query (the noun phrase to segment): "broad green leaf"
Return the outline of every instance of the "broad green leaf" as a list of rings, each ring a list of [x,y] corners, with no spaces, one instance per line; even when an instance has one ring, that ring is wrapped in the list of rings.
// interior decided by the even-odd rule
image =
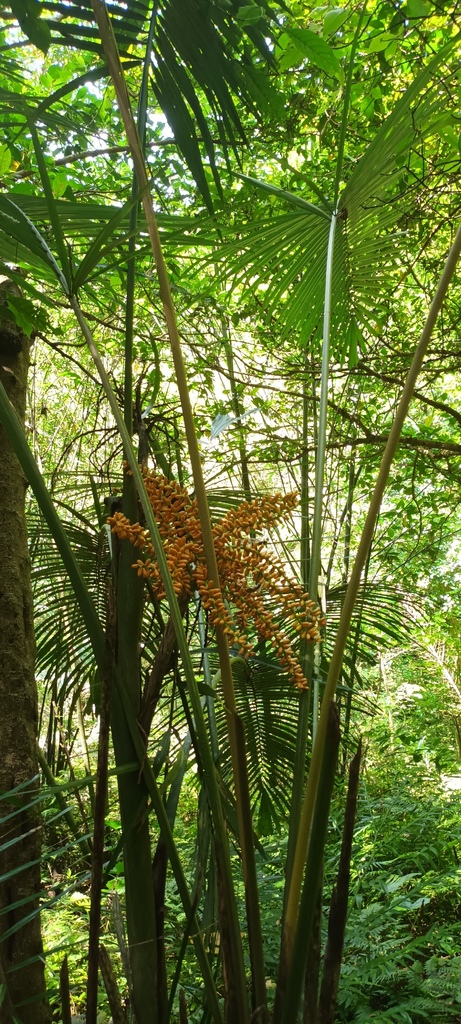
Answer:
[[[424,17],[431,13],[431,4],[426,1],[428,0],[407,0],[406,9],[409,18],[419,18]]]
[[[52,187],[53,195],[57,198],[61,198],[64,194],[68,186],[68,180],[67,175],[65,171],[61,171],[57,173],[57,174],[50,178]]]
[[[248,5],[239,8],[235,16],[238,21],[243,25],[256,23],[263,17],[264,13],[263,8],[253,4],[252,5]]]
[[[290,41],[285,32],[285,40],[282,36],[278,43],[285,42],[282,55],[278,60],[278,66],[280,71],[285,71],[299,64],[300,57],[300,53],[299,49],[294,42]],[[276,49],[276,57],[278,51]]]
[[[347,9],[339,8],[334,8],[326,13],[324,17],[324,36],[330,35],[338,31],[338,30],[349,17],[350,13]]]
[[[317,67],[325,71],[326,73],[335,77],[342,83],[343,81],[343,73],[337,55],[330,45],[320,36],[308,29],[286,28],[285,32],[293,42],[301,55],[305,57],[309,60]]]
[[[375,52],[379,52],[386,49],[391,44],[395,43],[395,38],[391,33],[383,32],[372,38],[366,47],[367,52],[371,53]]]
[[[12,156],[11,152],[9,148],[5,143],[0,146],[0,175],[5,175],[10,169],[12,160]]]
[[[27,337],[31,337],[34,327],[34,322],[30,315],[33,310],[32,304],[28,301],[7,292],[7,303],[17,325]]]
[[[40,18],[41,6],[38,0],[11,0],[11,8],[14,16],[16,17],[21,28],[31,43],[44,53],[47,53],[51,40],[51,34],[49,26],[46,21]]]

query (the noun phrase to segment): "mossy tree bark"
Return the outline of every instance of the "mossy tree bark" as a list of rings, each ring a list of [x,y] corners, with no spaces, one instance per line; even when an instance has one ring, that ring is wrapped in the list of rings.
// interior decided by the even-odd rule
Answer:
[[[37,695],[34,671],[34,638],[32,598],[25,514],[25,478],[4,431],[0,426],[0,709],[0,792],[7,792],[37,777],[36,737],[37,733]],[[50,1017],[46,998],[38,901],[40,888],[40,861],[41,839],[40,816],[36,806],[30,807],[37,785],[35,781],[19,790],[17,801],[0,800],[0,974],[8,989],[0,1005],[0,1024],[10,1024],[14,1016],[24,1024],[48,1024]],[[30,341],[14,323],[1,317],[0,322],[0,378],[19,417],[24,423]],[[14,290],[14,286],[4,280],[0,284],[0,306],[5,307],[6,289]]]

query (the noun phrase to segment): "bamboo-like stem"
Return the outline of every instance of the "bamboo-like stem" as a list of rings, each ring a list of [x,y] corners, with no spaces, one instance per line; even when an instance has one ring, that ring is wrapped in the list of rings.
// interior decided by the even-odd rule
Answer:
[[[318,1024],[334,1024],[348,906],[352,845],[356,815],[362,748],[362,742],[360,738],[357,751],[350,765],[341,849],[337,877],[331,898],[328,922],[328,934],[323,967],[321,988],[319,1000]]]
[[[335,212],[331,218],[326,263],[320,400],[315,469],[315,488],[312,539],[309,562],[309,580],[304,582],[313,601],[317,599],[320,568],[323,515],[323,496],[325,465],[329,375],[330,330],[331,322],[332,278],[336,216]],[[290,808],[289,840],[288,838],[285,899],[289,891],[291,875],[295,852],[303,792],[309,716],[311,707],[315,717],[317,710],[308,694],[301,694],[300,699],[292,794]],[[303,658],[303,669],[310,688],[312,682],[314,659],[314,646],[309,644]],[[307,569],[307,556],[306,541],[302,535],[301,544],[301,570]],[[307,432],[307,408],[303,408],[303,426]],[[303,507],[303,529],[307,529],[307,509]],[[304,501],[308,482],[303,476],[303,495]],[[302,467],[307,478],[307,465]],[[304,448],[307,438],[303,437]]]
[[[124,854],[127,899],[126,913],[132,981],[132,998],[139,1024],[150,1024],[161,1020],[161,1003],[162,986],[159,968],[159,945],[149,826],[146,818],[133,824],[133,801],[139,802],[143,788],[137,775],[119,777],[118,786],[122,825],[125,837]],[[132,564],[134,556],[132,546],[126,541],[117,546],[118,556],[114,563],[115,589],[114,656],[120,676],[127,690],[136,717],[140,720],[140,705],[139,648],[143,607],[144,582],[133,574]],[[136,235],[140,203],[138,181],[133,172],[129,226],[125,322],[124,380],[124,422],[131,438],[133,432],[133,362],[134,312],[136,281]],[[112,703],[111,726],[116,764],[133,759],[133,750],[127,735],[124,713],[117,696]],[[138,130],[144,149],[151,47],[156,17],[155,2],[151,15],[138,102],[137,119]],[[123,507],[126,515],[137,520],[137,496],[133,480],[126,475],[123,482]],[[97,949],[90,959],[91,972],[95,972],[92,962],[98,963]]]
[[[319,578],[321,565],[321,550],[323,519],[325,465],[330,361],[330,344],[334,245],[337,217],[335,212],[331,219],[326,263],[322,355],[320,400],[316,457],[314,508],[309,581],[309,592],[312,599],[317,599]],[[313,711],[314,718],[318,713],[314,706]]]
[[[416,350],[411,364],[382,459],[342,609],[336,638],[327,678],[322,706],[302,811],[286,913],[285,924],[288,960],[290,959],[296,930],[301,884],[316,800],[319,774],[326,734],[329,706],[335,695],[354,606],[358,591],[362,572],[367,557],[386,484],[416,383],[433,329],[455,269],[461,250],[461,224],[450,250]]]
[[[105,3],[101,0],[91,0],[130,148],[139,189],[141,193],[148,232],[155,261],[161,297],[175,369],[191,463],[209,580],[219,590],[219,578],[208,504],[181,346],[174,308],[144,161],[115,39]],[[216,639],[220,663],[230,749],[232,760],[244,875],[247,887],[255,872],[251,866],[254,856],[253,843],[249,849],[245,837],[249,834],[242,816],[249,800],[245,792],[245,779],[241,774],[235,720],[236,711],[234,687],[227,640],[222,628],[216,626]],[[241,1024],[248,1019],[245,974],[236,906],[231,881],[229,877],[227,911],[231,909],[230,904],[235,906],[233,930],[237,929],[232,946],[235,992]],[[256,959],[263,963],[262,935],[261,931],[250,951],[252,960]],[[257,891],[246,893],[252,904],[254,917],[259,916]],[[258,995],[266,1002],[266,989]]]
[[[101,677],[101,694],[100,723],[97,764],[97,782],[94,817],[91,882],[91,900],[89,930],[88,957],[86,1024],[97,1024],[99,946],[105,823],[107,796],[111,690],[113,678],[113,639],[115,619],[115,609],[109,599],[107,639],[107,661],[106,668]]]
[[[229,335],[226,321],[224,317],[222,319],[223,339],[231,391],[232,406],[236,420],[236,427],[238,434],[238,443],[240,459],[240,467],[243,487],[246,500],[251,502],[251,488],[247,453],[241,419],[242,410],[240,404],[235,378],[233,352],[232,345]]]
[[[210,668],[208,652],[206,645],[206,626],[204,612],[197,590],[194,594],[194,600],[197,611],[197,618],[202,658],[203,671],[205,683],[208,687],[213,688],[213,680]],[[211,748],[214,762],[218,765],[219,755],[219,746],[216,727],[216,722],[214,698],[208,693],[205,700],[209,723]]]
[[[349,59],[343,105],[342,117],[338,147],[338,153],[336,163],[336,167],[334,191],[334,208],[337,209],[340,190],[343,166],[345,142],[349,115],[349,110],[354,68],[355,66],[355,56],[361,33],[366,10],[365,4],[361,8]]]
[[[347,755],[351,716],[355,674],[359,651],[359,641],[362,629],[362,621],[364,606],[366,589],[372,549],[372,542],[369,549],[362,578],[362,596],[358,606],[358,610],[350,660],[349,673],[349,685],[346,698],[345,710],[342,729],[343,745],[343,753],[342,774],[344,773]]]
[[[344,543],[343,564],[343,582],[347,583],[349,572],[352,513],[354,490],[357,480],[355,469],[355,452],[352,450],[350,458],[348,480],[348,487],[345,518]]]
[[[138,203],[135,202],[130,211],[129,230],[129,255],[127,263],[127,286],[125,320],[124,393],[124,414],[127,427],[132,433],[133,405],[133,372],[132,368],[133,354],[134,320],[135,277],[136,265],[136,232],[138,217]],[[150,60],[150,54],[157,13],[157,7],[155,2],[151,14],[141,86],[138,104],[138,114],[137,118],[138,130],[144,149]],[[132,199],[135,200],[139,193],[136,175],[134,173],[132,185]]]
[[[308,386],[308,361],[306,352],[304,364],[303,385],[303,417],[302,440],[301,481],[301,498],[300,502],[301,522],[300,551],[300,570],[301,582],[304,590],[308,591],[309,581],[310,544],[309,499],[309,464],[308,435],[310,415],[310,390]]]
[[[276,1009],[275,1020],[281,1019],[282,1024],[292,1024],[297,1021],[302,990],[305,977],[308,945],[305,938],[310,935],[314,918],[322,870],[324,850],[326,839],[330,802],[334,784],[336,765],[340,739],[338,710],[334,702],[330,702],[327,709],[327,724],[325,742],[319,774],[319,793],[321,797],[315,806],[315,828],[309,848],[303,889],[300,904],[300,917],[304,926],[297,933],[285,992],[278,990],[276,996]]]

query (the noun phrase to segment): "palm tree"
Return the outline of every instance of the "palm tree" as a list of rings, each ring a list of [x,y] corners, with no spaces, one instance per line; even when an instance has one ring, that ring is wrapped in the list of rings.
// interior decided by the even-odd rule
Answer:
[[[46,281],[57,280],[77,319],[103,383],[131,471],[124,479],[123,511],[131,522],[139,521],[138,497],[160,572],[179,649],[196,744],[213,825],[219,894],[221,936],[226,982],[225,1016],[230,1023],[268,1016],[254,859],[251,802],[242,718],[237,705],[226,640],[216,624],[240,841],[243,855],[252,975],[252,1010],[248,1005],[240,932],[219,774],[175,589],[159,532],[132,446],[132,355],[136,212],[140,195],[156,261],[180,390],[207,562],[208,581],[219,592],[212,536],[178,334],[149,191],[142,144],[146,122],[149,57],[153,45],[155,93],[176,130],[185,157],[210,207],[211,189],[199,157],[203,144],[218,188],[214,143],[196,98],[211,106],[221,147],[226,133],[232,151],[239,131],[231,95],[237,67],[246,69],[246,84],[253,76],[246,67],[247,49],[239,50],[243,32],[264,52],[259,20],[244,14],[236,35],[236,21],[214,4],[207,5],[208,20],[190,29],[184,6],[176,1],[151,10],[136,129],[105,8],[93,3],[137,172],[132,197],[123,209],[96,214],[103,226],[76,269],[70,263],[65,238],[96,217],[82,204],[59,204],[53,196],[36,124],[52,118],[53,97],[24,109],[23,98],[9,97],[20,117],[27,117],[45,198],[2,196],[0,229],[4,251]],[[408,88],[341,189],[355,52],[361,32],[360,25],[351,48],[333,194],[330,200],[315,190],[319,204],[283,193],[273,185],[262,185],[297,210],[252,232],[252,275],[270,280],[269,297],[275,306],[291,291],[288,328],[304,318],[309,341],[323,323],[323,380],[318,433],[316,497],[310,565],[311,592],[316,594],[320,560],[322,491],[331,324],[346,337],[350,354],[363,341],[374,284],[369,275],[370,260],[379,261],[396,244],[389,232],[398,217],[399,156],[415,139],[433,132],[450,113],[440,111],[437,76],[450,48],[435,57]],[[0,410],[62,555],[90,637],[102,685],[105,727],[110,717],[117,766],[138,765],[120,778],[119,789],[124,837],[134,1004],[140,1024],[154,1024],[166,1005],[164,966],[159,952],[158,897],[152,877],[147,808],[153,807],[177,883],[203,975],[210,1012],[217,1022],[223,1016],[197,920],[195,900],[188,890],[171,831],[171,823],[160,796],[136,720],[142,706],[138,649],[142,619],[142,578],[132,574],[133,551],[127,538],[122,540],[107,595],[107,622],[105,633],[92,598],[25,443],[0,392]],[[304,814],[300,815],[308,720],[306,700],[301,703],[293,794],[285,938],[276,1021],[296,1019],[308,937],[297,912],[306,855],[311,869],[310,888],[315,893],[323,843],[308,844],[312,815],[318,824],[317,837],[325,833],[338,733],[331,706],[342,661],[344,642],[382,489],[382,485],[353,574],[354,584],[344,603],[346,622],[341,622],[317,736]],[[123,418],[79,301],[79,295],[99,271],[100,262],[118,246],[128,218],[128,285],[125,361],[125,398]],[[106,751],[102,727],[93,857],[93,892],[100,889]],[[142,4],[113,9],[119,48],[137,43],[146,13]],[[100,52],[90,20],[76,23],[70,16],[48,26],[75,46]],[[90,939],[88,1021],[95,1020],[95,970],[98,939],[97,895]],[[244,280],[250,262],[247,250],[239,263],[234,250],[233,271]],[[203,135],[190,143],[192,111]],[[307,886],[302,905],[308,919],[313,914]],[[202,29],[210,35],[205,61]],[[203,8],[193,5],[194,19],[203,16]],[[34,222],[41,219],[50,226],[41,232]],[[184,64],[192,60],[193,85]],[[401,424],[401,416],[393,436],[394,451]],[[96,76],[108,74],[105,66],[94,69]],[[229,56],[230,40],[240,57]],[[402,409],[409,407],[410,383]]]

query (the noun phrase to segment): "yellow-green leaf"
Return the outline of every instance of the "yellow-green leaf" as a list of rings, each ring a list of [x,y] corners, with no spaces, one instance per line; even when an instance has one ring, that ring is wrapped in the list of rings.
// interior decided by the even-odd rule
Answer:
[[[309,60],[317,67],[325,71],[326,73],[335,77],[342,83],[343,81],[343,73],[337,56],[332,47],[320,36],[309,29],[287,28],[286,33],[290,38],[301,55]]]
[[[5,143],[0,146],[0,175],[6,174],[9,170],[11,166],[12,160],[12,156],[11,152],[9,148]]]

